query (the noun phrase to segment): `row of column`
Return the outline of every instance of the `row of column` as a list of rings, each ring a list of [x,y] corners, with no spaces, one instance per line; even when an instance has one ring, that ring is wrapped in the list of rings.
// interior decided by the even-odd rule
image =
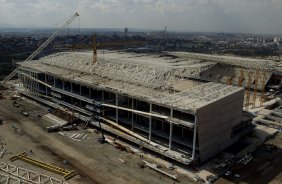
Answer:
[[[193,133],[193,142],[192,155],[192,159],[196,158],[195,157],[196,143],[197,135],[197,116],[195,116],[194,128]],[[168,149],[171,150],[172,148],[172,141],[173,127],[173,123],[170,122],[169,141]],[[152,137],[152,116],[149,116],[149,141],[151,141]],[[134,117],[133,119],[134,112],[131,112],[131,129],[133,132],[134,122]],[[115,99],[115,104],[118,108],[119,104],[119,95],[117,94],[115,94],[116,100]],[[119,109],[116,108],[116,123],[120,122],[119,121]],[[134,109],[134,101],[132,98],[131,103],[131,109]],[[170,112],[170,116],[172,119],[173,115],[173,111],[171,108]],[[102,91],[102,102],[104,102],[104,91]],[[150,107],[149,112],[152,113],[152,103],[150,103]],[[91,88],[89,88],[89,94],[91,97]],[[73,86],[71,82],[71,92],[73,92],[72,86]],[[47,78],[45,74],[45,82],[47,82]],[[55,77],[54,80],[54,87],[56,83]],[[81,95],[81,84],[79,94]],[[63,83],[63,91],[64,89],[64,81]],[[47,86],[46,88],[46,96],[47,94]],[[105,114],[103,110],[103,115]]]

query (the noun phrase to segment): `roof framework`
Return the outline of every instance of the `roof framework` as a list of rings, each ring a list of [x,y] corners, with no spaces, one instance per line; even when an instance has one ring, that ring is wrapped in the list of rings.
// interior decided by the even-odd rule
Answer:
[[[253,69],[268,70],[276,70],[277,68],[277,64],[274,62],[270,60],[260,59],[242,58],[238,57],[226,56],[212,55],[208,54],[204,54],[185,52],[170,52],[170,54],[177,56],[181,58],[186,58],[212,62],[228,65],[237,66],[248,69]]]
[[[197,87],[167,96],[161,99],[161,103],[170,105],[171,106],[175,107],[179,107],[184,110],[195,110],[199,108],[209,104],[217,100],[227,96],[237,91],[241,90],[240,88],[228,85],[221,84],[217,83],[210,82],[205,84],[204,84]]]
[[[277,65],[274,61],[263,59],[259,59],[245,58],[229,56],[222,56],[206,54],[193,53],[187,52],[171,52],[171,54],[175,55],[181,58],[185,58],[194,59],[201,61],[206,61],[224,64],[228,65],[237,66],[248,69],[257,69],[270,71],[271,70],[275,70],[277,69]]]
[[[153,66],[136,63],[130,63],[127,61],[119,60],[119,58],[111,59],[98,58],[98,62],[96,64],[92,64],[89,55],[80,54],[72,53],[60,53],[58,54],[52,55],[41,59],[42,63],[51,66],[55,66],[66,69],[73,70],[83,73],[88,74],[95,75],[112,80],[121,81],[128,83],[136,84],[152,88],[168,88],[169,83],[167,82],[171,75],[171,68],[159,65],[160,66]]]
[[[242,89],[237,87],[211,82],[196,86],[191,88],[191,86],[182,91],[177,91],[173,90],[175,83],[185,80],[185,76],[189,73],[193,75],[213,66],[215,64],[211,62],[202,63],[196,60],[186,62],[182,59],[177,60],[164,58],[155,58],[151,56],[144,56],[129,54],[124,54],[118,53],[101,55],[96,64],[92,64],[92,57],[91,53],[79,53],[60,53],[41,58],[39,61],[33,61],[21,63],[20,66],[26,68],[31,69],[73,81],[83,83],[100,88],[107,89],[146,100],[151,102],[177,108],[184,111],[190,111],[194,112],[198,109],[210,103]]]

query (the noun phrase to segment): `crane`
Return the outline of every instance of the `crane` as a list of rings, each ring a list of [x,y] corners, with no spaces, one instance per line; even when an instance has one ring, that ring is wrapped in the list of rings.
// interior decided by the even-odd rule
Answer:
[[[96,34],[93,34],[93,41],[91,45],[66,45],[65,47],[73,50],[78,49],[92,49],[93,51],[93,63],[94,65],[97,61],[97,47],[115,47],[129,45],[144,45],[145,43],[145,41],[119,41],[109,42],[97,43],[97,38]]]
[[[36,56],[45,48],[61,33],[64,29],[76,19],[79,15],[77,12],[73,15],[59,28],[42,44],[23,62],[27,61],[31,61]],[[17,69],[16,69],[12,72],[6,77],[1,82],[1,84],[4,84],[14,76],[17,74]]]
[[[166,31],[167,27],[166,25],[163,31],[162,36],[157,47],[156,53],[154,54],[157,54],[159,50],[161,43],[164,38]]]

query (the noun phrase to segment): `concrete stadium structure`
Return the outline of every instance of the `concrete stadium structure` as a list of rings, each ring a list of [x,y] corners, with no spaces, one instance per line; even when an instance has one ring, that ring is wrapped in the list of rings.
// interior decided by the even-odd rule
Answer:
[[[193,61],[196,63],[207,64],[206,67],[197,69],[194,70],[194,75],[187,74],[187,78],[188,77],[205,81],[210,81],[233,85],[238,86],[240,80],[242,80],[241,85],[242,87],[260,90],[266,89],[270,89],[277,90],[281,89],[282,85],[281,78],[282,80],[282,65],[272,60],[260,59],[246,58],[231,56],[224,56],[204,54],[184,52],[171,52],[168,53],[176,57]],[[247,86],[249,82],[251,85]]]
[[[138,145],[185,164],[197,161],[204,162],[239,139],[248,129],[252,118],[243,112],[244,94],[244,88],[218,83],[195,80],[200,73],[216,65],[211,61],[202,62],[181,57],[174,57],[170,54],[165,56],[155,56],[147,54],[137,54],[113,51],[105,53],[99,53],[98,62],[93,64],[92,54],[88,52],[59,53],[42,58],[37,61],[29,61],[18,64],[17,72],[21,83],[21,93],[54,108],[65,107],[75,109],[77,117],[98,127],[97,119],[93,118],[93,111],[100,111],[104,129]]]

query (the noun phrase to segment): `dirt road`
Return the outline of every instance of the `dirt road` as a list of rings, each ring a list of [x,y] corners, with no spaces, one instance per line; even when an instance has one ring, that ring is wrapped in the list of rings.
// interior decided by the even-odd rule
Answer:
[[[8,118],[8,123],[4,125],[0,125],[0,139],[2,131],[10,131],[9,125],[10,127],[16,125],[21,130],[21,134],[29,137],[39,147],[52,153],[60,160],[67,160],[81,176],[87,176],[88,178],[81,177],[75,181],[78,183],[121,184],[150,183],[158,184],[169,183],[174,183],[176,182],[158,173],[147,168],[141,169],[138,166],[138,162],[141,162],[140,157],[138,155],[120,151],[108,144],[99,144],[97,141],[98,135],[93,134],[91,138],[88,142],[76,142],[62,136],[57,133],[49,134],[41,128],[43,122],[39,122],[26,117],[17,112],[20,110],[10,105],[13,103],[9,100],[0,100],[0,114],[4,115]],[[29,111],[33,109],[39,110],[38,106],[31,105],[23,101],[21,106]],[[193,183],[187,176],[181,175],[179,176],[181,183]],[[126,161],[123,164],[119,159]]]

